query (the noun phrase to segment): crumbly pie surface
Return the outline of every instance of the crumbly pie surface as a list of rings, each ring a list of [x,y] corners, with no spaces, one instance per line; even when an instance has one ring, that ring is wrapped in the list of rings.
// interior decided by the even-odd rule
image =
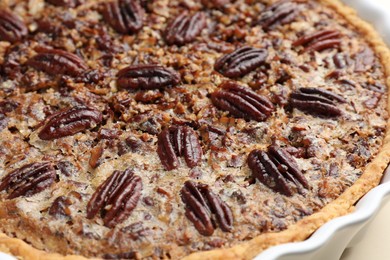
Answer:
[[[387,48],[370,26],[358,19],[352,11],[337,1],[327,0],[266,1],[220,0],[201,1],[61,0],[4,0],[0,4],[0,229],[0,250],[29,259],[59,259],[59,253],[70,259],[93,257],[112,259],[151,258],[250,258],[271,245],[304,239],[329,219],[348,213],[359,198],[378,183],[389,158],[389,148],[386,139],[388,115],[388,78],[390,67],[384,61],[390,57]]]

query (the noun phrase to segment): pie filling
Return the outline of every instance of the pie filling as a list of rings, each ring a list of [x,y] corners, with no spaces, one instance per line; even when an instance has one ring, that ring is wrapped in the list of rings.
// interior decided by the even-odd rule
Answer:
[[[26,241],[35,247],[51,252],[108,258],[179,258],[198,251],[230,247],[265,233],[282,231],[303,218],[318,211],[336,198],[359,178],[381,147],[388,117],[385,77],[379,58],[360,33],[335,11],[313,0],[277,1],[211,0],[207,1],[127,0],[100,1],[88,0],[9,0],[0,5],[0,232]]]

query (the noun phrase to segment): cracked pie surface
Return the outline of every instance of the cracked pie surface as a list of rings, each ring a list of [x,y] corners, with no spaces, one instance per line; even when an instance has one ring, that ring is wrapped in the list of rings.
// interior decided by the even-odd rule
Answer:
[[[75,259],[92,258],[115,259],[250,259],[272,245],[303,240],[328,220],[352,211],[354,203],[378,183],[390,157],[388,139],[388,99],[389,51],[372,27],[356,17],[354,11],[335,0],[258,0],[211,0],[207,1],[165,0],[3,0],[0,4],[0,249],[23,259]]]

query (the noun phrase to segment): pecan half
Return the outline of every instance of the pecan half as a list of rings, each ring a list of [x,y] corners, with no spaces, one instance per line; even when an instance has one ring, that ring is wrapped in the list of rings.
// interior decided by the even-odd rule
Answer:
[[[238,49],[234,51],[219,58],[214,65],[214,69],[223,75],[230,78],[235,78],[244,76],[257,68],[264,63],[269,53],[265,50],[246,46]]]
[[[102,121],[102,116],[101,112],[95,109],[90,108],[83,106],[75,106],[75,107],[68,109],[63,110],[51,116],[47,120],[47,122],[38,135],[42,140],[51,140],[56,139],[67,136],[73,135],[84,130],[94,127]]]
[[[321,30],[308,35],[302,37],[293,43],[293,46],[303,46],[305,47],[303,51],[304,52],[313,52],[317,51],[318,52],[326,49],[333,48],[337,48],[341,45],[340,32],[335,30]]]
[[[82,73],[88,68],[84,61],[76,55],[63,50],[55,49],[45,49],[33,57],[28,60],[26,64],[34,68],[45,72],[50,75],[54,76],[59,74],[63,74],[71,76],[78,76]]]
[[[146,65],[135,65],[129,66],[119,71],[117,75],[118,77],[117,84],[119,88],[132,89],[159,89],[167,87],[173,87],[180,83],[180,76],[177,72],[173,70],[159,65],[151,64]]]
[[[88,203],[87,208],[87,218],[90,219],[94,218],[100,211],[102,214],[104,225],[111,228],[124,221],[128,218],[140,199],[142,188],[142,181],[140,177],[134,174],[129,168],[124,171],[114,171],[112,175],[98,187]]]
[[[198,165],[201,161],[202,155],[202,151],[197,134],[192,128],[185,126],[171,126],[160,133],[158,137],[158,141],[157,152],[160,158],[161,162],[166,170],[171,170],[175,169],[179,167],[179,163],[178,156],[184,156],[184,158],[188,167],[192,168]]]
[[[330,91],[314,88],[301,88],[290,94],[290,103],[292,107],[299,109],[307,113],[314,115],[318,115],[330,117],[336,117],[342,115],[342,110],[338,108],[336,103],[345,103],[346,101],[343,97]]]
[[[270,188],[285,195],[290,196],[294,195],[294,185],[296,190],[300,191],[302,187],[309,188],[308,182],[299,168],[294,158],[282,148],[275,145],[269,147],[267,152],[259,150],[253,150],[249,155],[247,160],[249,167],[252,171],[254,177]]]
[[[211,100],[214,105],[220,109],[230,112],[231,115],[249,120],[263,121],[269,117],[274,109],[273,104],[269,100],[269,99],[256,93],[250,89],[245,87],[241,86],[234,82],[229,81],[223,83],[219,86],[220,90],[218,90],[211,94]]]
[[[174,44],[179,45],[183,45],[191,42],[195,40],[195,39],[201,32],[206,26],[206,17],[205,13],[201,12],[197,12],[193,14],[191,14],[185,11],[178,16],[169,22],[165,31],[165,40],[168,45],[172,45]]]
[[[12,13],[6,10],[2,9],[0,9],[0,41],[8,41],[12,43],[14,43],[21,40],[22,38],[28,34],[28,32],[27,28],[23,22],[19,17]]]
[[[284,25],[292,22],[300,12],[298,4],[293,1],[286,0],[282,0],[274,3],[268,7],[261,13],[260,18],[257,23],[262,26],[263,30],[267,31],[268,30],[273,29],[279,25]]]
[[[56,175],[54,167],[51,163],[47,162],[41,163],[34,163],[25,165],[22,167],[11,172],[3,178],[0,182],[0,191],[6,190],[9,194],[7,198],[12,199],[21,196],[30,196],[40,192],[44,190],[45,188],[50,187],[55,180],[56,179]]]
[[[117,0],[102,4],[102,12],[104,20],[115,30],[119,33],[124,34],[132,34],[138,32],[143,26],[144,13],[144,9],[140,6],[139,1],[129,0]]]
[[[182,200],[186,205],[186,209],[185,216],[192,222],[199,233],[205,236],[211,236],[214,231],[214,224],[216,224],[225,232],[230,232],[233,227],[233,215],[228,205],[220,199],[221,198],[211,191],[208,185],[198,183],[196,184],[191,181],[186,181],[183,188],[181,190],[181,196]]]

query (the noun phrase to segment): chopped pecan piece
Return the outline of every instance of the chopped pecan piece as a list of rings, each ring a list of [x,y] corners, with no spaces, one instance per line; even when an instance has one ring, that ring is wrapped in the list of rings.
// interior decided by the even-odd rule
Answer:
[[[371,49],[367,47],[364,48],[364,49],[356,54],[354,58],[355,60],[355,71],[358,72],[363,72],[371,69],[375,61],[375,55]]]
[[[131,252],[126,252],[114,254],[105,254],[103,255],[103,259],[139,259],[139,257],[137,257],[137,253],[133,251],[129,251]]]
[[[220,90],[218,90],[211,94],[211,100],[214,105],[219,108],[227,111],[234,116],[244,118],[248,120],[252,119],[258,121],[263,121],[269,117],[274,109],[273,104],[269,100],[269,99],[256,93],[250,89],[245,87],[241,86],[234,82],[229,81],[223,83],[219,86]]]
[[[308,35],[302,37],[293,43],[293,46],[303,46],[305,47],[303,51],[304,52],[313,52],[317,51],[318,52],[326,49],[339,47],[341,45],[340,32],[335,30],[321,30]]]
[[[78,76],[82,73],[88,68],[84,61],[76,55],[63,50],[55,49],[45,49],[33,57],[28,60],[26,64],[34,68],[45,72],[50,75],[54,76],[58,74],[63,74],[71,76]]]
[[[299,168],[294,158],[282,148],[275,145],[269,147],[267,152],[255,149],[248,155],[248,163],[249,167],[252,171],[254,177],[270,188],[285,195],[290,196],[294,195],[294,190],[293,185],[299,191],[303,188],[309,188],[308,182]]]
[[[21,40],[22,38],[28,34],[28,32],[27,28],[23,22],[19,17],[12,13],[6,10],[2,9],[0,9],[0,41],[8,41],[12,43],[14,43]]]
[[[301,88],[290,94],[290,103],[292,107],[297,108],[307,113],[314,115],[320,115],[330,117],[336,117],[342,115],[342,110],[337,107],[336,103],[345,103],[346,101],[343,97],[330,91],[314,88]]]
[[[0,114],[5,114],[14,111],[19,105],[19,103],[10,99],[5,99],[7,100],[1,100],[0,103]]]
[[[158,137],[158,143],[157,152],[163,165],[166,170],[171,170],[175,169],[179,167],[179,163],[178,156],[184,156],[184,158],[188,167],[192,168],[198,165],[201,161],[202,155],[202,151],[197,134],[192,128],[185,126],[171,126],[160,133]]]
[[[220,197],[213,193],[207,185],[199,183],[196,184],[191,181],[186,181],[181,191],[181,197],[186,206],[186,210],[185,215],[190,221],[194,223],[195,227],[199,232],[201,234],[205,236],[211,236],[214,231],[214,223],[218,225],[224,232],[230,232],[233,227],[233,215],[228,205],[220,199]]]
[[[53,203],[49,210],[49,215],[50,215],[56,218],[60,218],[64,216],[70,216],[71,212],[70,211],[69,206],[72,205],[72,201],[68,198],[64,196],[60,196],[56,198]]]
[[[257,68],[264,63],[269,53],[265,50],[246,46],[238,49],[234,51],[219,58],[214,65],[214,69],[223,75],[230,78],[235,78],[244,76]]]
[[[179,45],[183,45],[191,42],[195,40],[195,39],[201,32],[206,26],[206,17],[205,13],[201,12],[197,12],[193,14],[191,14],[185,11],[171,21],[168,25],[165,31],[165,40],[167,44],[172,45],[174,44]]]
[[[135,65],[129,66],[119,71],[117,75],[118,77],[117,84],[119,88],[132,89],[159,89],[167,87],[173,87],[180,83],[180,75],[175,71],[171,69],[161,66],[153,64],[148,64],[146,65]]]
[[[103,155],[103,151],[104,151],[102,146],[97,146],[91,149],[91,154],[89,162],[89,165],[94,169],[101,163],[100,160],[101,156]]]
[[[208,8],[222,8],[224,7],[232,1],[230,0],[203,0],[201,1],[204,6]]]
[[[144,13],[144,9],[140,6],[139,1],[129,0],[117,0],[106,3],[104,3],[102,7],[102,12],[104,20],[114,29],[119,33],[124,34],[132,34],[138,32],[143,26]]]
[[[47,2],[51,4],[56,6],[69,7],[74,7],[79,4],[77,0],[44,0]]]
[[[51,140],[56,139],[67,136],[73,135],[86,129],[93,128],[102,121],[102,116],[101,112],[95,109],[90,108],[83,106],[78,106],[71,108],[62,110],[55,114],[49,117],[46,124],[39,133],[38,136],[43,140]]]
[[[140,177],[134,174],[129,168],[124,171],[114,171],[112,175],[98,187],[88,203],[87,208],[87,218],[90,219],[94,218],[98,212],[101,212],[105,226],[112,228],[116,225],[124,221],[128,218],[140,199],[142,188],[142,181]]]
[[[37,163],[28,164],[7,174],[0,182],[0,191],[6,190],[9,192],[8,199],[12,199],[21,196],[30,196],[40,192],[44,190],[45,188],[50,187],[55,180],[56,179],[56,175],[54,167],[51,163],[47,162]]]
[[[263,30],[267,31],[268,30],[273,29],[279,25],[284,25],[290,23],[295,19],[299,12],[299,8],[298,4],[293,1],[286,0],[282,0],[274,3],[268,7],[261,13],[260,18],[257,23],[262,26]]]

